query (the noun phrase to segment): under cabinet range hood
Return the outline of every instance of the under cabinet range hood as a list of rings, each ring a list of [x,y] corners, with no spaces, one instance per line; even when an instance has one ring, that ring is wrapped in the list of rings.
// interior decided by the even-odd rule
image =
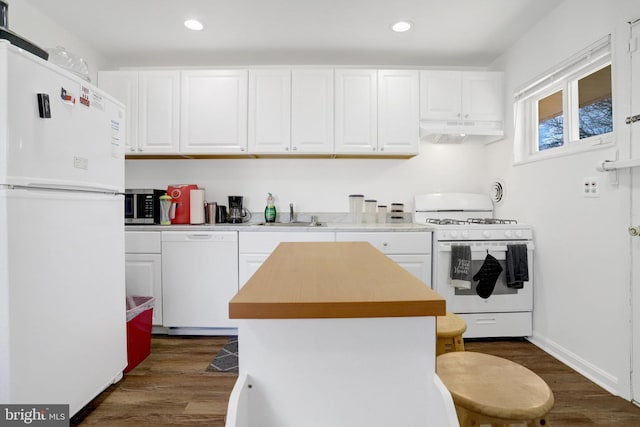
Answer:
[[[502,139],[504,135],[503,122],[482,122],[479,124],[473,121],[446,121],[420,120],[420,137],[425,141],[436,143],[453,143],[472,142],[488,144]]]

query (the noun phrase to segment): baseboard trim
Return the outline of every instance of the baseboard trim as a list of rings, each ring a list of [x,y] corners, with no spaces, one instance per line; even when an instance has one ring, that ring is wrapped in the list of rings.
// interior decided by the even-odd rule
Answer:
[[[613,395],[618,396],[626,400],[631,400],[631,395],[630,390],[621,390],[621,384],[618,377],[607,372],[592,364],[548,338],[540,335],[534,332],[533,336],[527,338],[530,342],[590,380]]]

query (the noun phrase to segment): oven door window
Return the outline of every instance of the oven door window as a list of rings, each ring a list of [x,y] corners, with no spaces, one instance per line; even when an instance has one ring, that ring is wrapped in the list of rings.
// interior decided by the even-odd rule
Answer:
[[[506,272],[506,267],[505,262],[506,256],[505,252],[497,251],[499,252],[488,251],[472,251],[472,262],[471,269],[472,277],[479,271],[483,264],[487,254],[490,254],[498,260],[502,270],[496,281],[495,287],[491,295],[502,295],[517,294],[519,289],[507,287]],[[455,295],[472,295],[477,296],[476,287],[479,282],[472,280],[470,289],[455,289]]]

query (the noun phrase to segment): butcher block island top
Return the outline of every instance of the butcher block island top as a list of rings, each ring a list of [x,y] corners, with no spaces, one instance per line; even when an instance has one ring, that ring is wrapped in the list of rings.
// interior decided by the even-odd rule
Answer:
[[[237,319],[352,318],[435,316],[445,315],[445,300],[425,284],[366,242],[282,242],[258,270],[229,303],[229,317]]]

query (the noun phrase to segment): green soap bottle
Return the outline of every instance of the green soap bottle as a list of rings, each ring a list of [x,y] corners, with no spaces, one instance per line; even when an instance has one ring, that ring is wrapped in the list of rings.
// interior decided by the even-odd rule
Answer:
[[[265,222],[270,223],[271,223],[275,222],[276,218],[276,209],[274,205],[274,199],[271,193],[268,193],[267,203],[264,214],[265,216]]]

